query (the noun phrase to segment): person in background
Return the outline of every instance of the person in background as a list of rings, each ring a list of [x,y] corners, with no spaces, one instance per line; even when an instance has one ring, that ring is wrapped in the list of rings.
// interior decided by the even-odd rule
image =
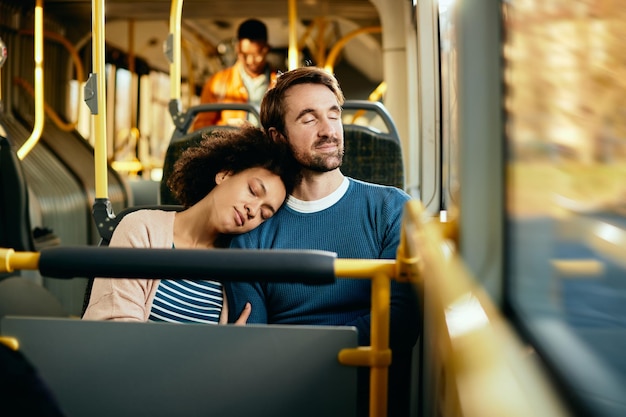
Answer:
[[[116,247],[206,249],[227,247],[233,235],[248,232],[273,216],[283,204],[287,195],[293,188],[299,177],[299,168],[286,145],[274,142],[260,129],[248,124],[238,129],[223,129],[204,137],[200,145],[187,149],[176,163],[168,185],[185,209],[181,212],[144,209],[129,213],[120,221],[113,234],[110,245]],[[213,281],[95,278],[88,306],[83,316],[84,320],[193,322],[215,324],[226,324],[227,307],[224,301],[222,283]],[[245,323],[250,308],[244,310],[239,323]]]
[[[270,49],[268,41],[266,24],[256,19],[248,19],[239,25],[237,33],[237,60],[235,64],[212,75],[203,86],[200,103],[214,103],[218,102],[231,103],[249,103],[259,106],[264,94],[276,79],[276,72],[272,69],[267,61],[267,55]],[[247,118],[246,111],[224,110],[220,112],[203,112],[197,116],[192,126],[192,130],[212,125],[237,125]]]
[[[410,196],[398,188],[373,184],[345,177],[341,171],[344,149],[342,115],[343,94],[335,77],[321,68],[303,67],[279,75],[275,86],[266,93],[260,108],[261,122],[268,135],[278,143],[288,143],[302,168],[302,178],[288,197],[285,206],[273,217],[253,231],[234,237],[231,243],[231,248],[288,249],[309,249],[335,252],[339,258],[378,259],[395,259],[400,238],[401,221],[404,207]],[[250,303],[253,309],[247,323],[356,326],[360,345],[370,345],[371,299],[371,280],[338,278],[333,285],[315,286],[293,283],[225,283],[230,310],[230,322]],[[410,284],[392,281],[391,300],[390,345],[392,352],[392,363],[389,370],[389,416],[408,416],[410,407],[411,365],[412,350],[418,338],[421,322],[418,298]],[[358,387],[358,416],[367,416],[369,401],[369,368],[361,368]]]

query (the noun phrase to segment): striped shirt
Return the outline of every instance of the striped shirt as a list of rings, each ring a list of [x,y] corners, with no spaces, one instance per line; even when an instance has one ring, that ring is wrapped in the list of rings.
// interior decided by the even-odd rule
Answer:
[[[199,281],[193,281],[182,279],[176,280],[161,280],[157,289],[148,321],[153,322],[201,323],[218,324],[223,302],[222,283],[207,280]]]

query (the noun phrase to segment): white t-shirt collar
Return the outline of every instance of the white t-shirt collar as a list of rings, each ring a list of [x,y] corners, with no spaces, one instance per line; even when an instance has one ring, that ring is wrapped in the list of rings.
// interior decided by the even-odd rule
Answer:
[[[340,186],[332,193],[322,199],[311,201],[307,201],[301,200],[289,195],[285,204],[290,208],[301,213],[312,213],[324,210],[332,206],[342,198],[346,192],[349,186],[349,180],[345,176]]]

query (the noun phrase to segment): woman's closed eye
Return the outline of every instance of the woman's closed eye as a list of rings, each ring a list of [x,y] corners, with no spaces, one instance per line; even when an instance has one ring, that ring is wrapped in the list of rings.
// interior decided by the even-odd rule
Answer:
[[[261,211],[261,216],[262,220],[266,220],[270,218],[274,215],[274,211],[270,209],[266,208],[263,208]]]

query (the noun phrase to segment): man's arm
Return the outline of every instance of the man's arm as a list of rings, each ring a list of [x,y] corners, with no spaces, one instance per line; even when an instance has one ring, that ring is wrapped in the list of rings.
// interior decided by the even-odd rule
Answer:
[[[421,311],[418,298],[417,293],[412,284],[408,283],[403,283],[393,280],[391,284],[391,311],[390,342],[391,346],[406,347],[410,347],[414,346],[421,331]],[[392,215],[389,222],[389,231],[385,240],[385,244],[382,257],[387,258],[396,259],[401,234],[402,220],[406,203],[409,199],[408,195],[401,192],[391,204],[394,209],[390,211]]]
[[[393,279],[391,283],[390,318],[390,346],[398,348],[411,348],[415,343],[420,333],[421,316],[417,294],[413,288],[412,284],[398,282]],[[409,196],[402,192],[392,192],[385,200],[382,210],[382,216],[384,220],[379,231],[379,235],[381,239],[381,246],[380,259],[396,259],[400,238],[402,218],[405,204],[409,200]],[[359,331],[359,344],[370,345],[370,339],[371,313],[359,318],[353,323],[348,323],[357,327]]]
[[[228,323],[235,323],[249,302],[251,306],[251,311],[247,321],[248,324],[255,323],[261,323],[266,324],[268,320],[266,305],[265,295],[262,284],[257,282],[225,282],[223,283],[229,307],[228,316]],[[231,250],[244,249],[253,249],[248,235],[240,235],[234,237],[230,244]]]

